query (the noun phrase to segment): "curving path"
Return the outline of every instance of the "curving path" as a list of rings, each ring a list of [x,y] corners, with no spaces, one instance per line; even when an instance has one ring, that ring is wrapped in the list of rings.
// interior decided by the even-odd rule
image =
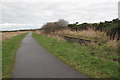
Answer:
[[[13,78],[85,78],[85,76],[83,76],[78,72],[73,69],[67,65],[63,63],[59,60],[50,54],[37,43],[32,37],[32,33],[30,33],[22,40],[21,45],[16,54],[15,64],[14,66],[14,70],[12,74],[13,76]]]

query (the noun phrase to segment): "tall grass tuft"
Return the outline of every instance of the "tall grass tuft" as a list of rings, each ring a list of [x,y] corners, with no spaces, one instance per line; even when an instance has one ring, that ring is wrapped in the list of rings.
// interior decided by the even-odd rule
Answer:
[[[110,47],[117,53],[118,53],[119,57],[120,55],[120,41],[118,40],[110,40],[107,42]]]

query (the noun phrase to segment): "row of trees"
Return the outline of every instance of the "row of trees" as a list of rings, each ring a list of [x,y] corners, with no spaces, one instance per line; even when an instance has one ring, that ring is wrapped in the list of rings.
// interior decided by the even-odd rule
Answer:
[[[117,38],[117,40],[120,40],[120,20],[118,19],[114,19],[111,21],[107,21],[98,23],[88,24],[89,23],[78,24],[78,22],[77,22],[73,24],[69,24],[68,26],[71,30],[75,30],[77,31],[80,30],[78,31],[82,30],[86,30],[90,28],[92,28],[97,31],[102,31],[106,32],[109,37],[110,35],[110,39],[114,39]]]

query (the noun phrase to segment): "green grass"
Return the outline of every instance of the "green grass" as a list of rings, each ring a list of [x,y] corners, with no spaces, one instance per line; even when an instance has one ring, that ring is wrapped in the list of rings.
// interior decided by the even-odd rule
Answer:
[[[2,40],[0,40],[0,80],[2,77]]]
[[[17,54],[15,54],[17,49],[20,45],[21,40],[25,37],[26,34],[22,34],[17,36],[16,36],[8,40],[2,41],[2,77],[5,78],[10,78],[11,77],[11,73],[13,69],[14,65],[15,55]]]
[[[107,44],[98,45],[96,44],[89,46],[81,46],[74,43],[71,43],[67,41],[62,40],[58,40],[48,37],[36,34],[37,33],[33,33],[33,36],[38,43],[46,49],[52,54],[60,59],[65,63],[69,65],[80,72],[92,78],[120,78],[118,75],[118,62],[113,61],[112,59],[113,57],[117,57],[111,49],[107,47]]]

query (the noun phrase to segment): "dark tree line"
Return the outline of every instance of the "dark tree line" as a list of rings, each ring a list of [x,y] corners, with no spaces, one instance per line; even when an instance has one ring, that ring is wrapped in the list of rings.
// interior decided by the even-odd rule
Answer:
[[[81,30],[86,30],[90,28],[92,28],[97,31],[101,31],[102,33],[102,31],[106,32],[109,37],[110,35],[110,39],[114,39],[117,38],[115,39],[120,40],[120,21],[117,17],[117,19],[113,19],[112,21],[107,21],[98,23],[88,24],[89,23],[78,24],[78,22],[77,22],[73,24],[69,24],[68,27],[72,30],[80,31]]]

